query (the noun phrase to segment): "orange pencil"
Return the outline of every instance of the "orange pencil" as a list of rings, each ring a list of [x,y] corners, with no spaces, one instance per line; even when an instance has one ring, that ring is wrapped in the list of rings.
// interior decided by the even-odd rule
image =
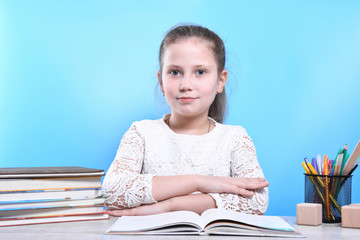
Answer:
[[[330,220],[330,210],[331,212],[330,206],[330,202],[329,185],[329,178],[326,176],[329,174],[328,170],[328,162],[327,155],[324,155],[324,161],[323,159],[324,167],[324,172],[325,178],[324,176],[325,193],[325,207],[326,219]]]
[[[318,174],[314,168],[311,164],[312,163],[308,163],[307,166],[303,161],[303,166],[307,174],[311,174],[318,175]],[[329,193],[330,201],[331,201],[333,205],[340,214],[341,214],[341,208],[339,204],[338,204],[336,200],[330,192]],[[325,190],[325,186],[323,180],[318,176],[317,176],[313,178],[315,178],[319,184],[321,188]],[[335,219],[331,211],[331,216],[334,221]],[[323,197],[323,205],[325,205],[325,200]],[[309,176],[310,180],[311,180],[312,177]],[[318,192],[318,195],[322,194],[321,193]]]
[[[327,155],[324,155],[323,163],[324,165],[324,169],[323,173],[324,175],[328,175],[328,162]]]

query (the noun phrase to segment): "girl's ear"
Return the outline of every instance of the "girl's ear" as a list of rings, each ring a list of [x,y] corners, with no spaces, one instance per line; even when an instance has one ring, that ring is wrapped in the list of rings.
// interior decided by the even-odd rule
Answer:
[[[220,74],[218,82],[218,86],[217,93],[221,93],[223,90],[227,81],[228,75],[228,74],[227,70],[223,70]]]
[[[164,93],[163,82],[162,81],[160,69],[158,72],[157,70],[157,75],[159,84],[161,88],[162,93]]]

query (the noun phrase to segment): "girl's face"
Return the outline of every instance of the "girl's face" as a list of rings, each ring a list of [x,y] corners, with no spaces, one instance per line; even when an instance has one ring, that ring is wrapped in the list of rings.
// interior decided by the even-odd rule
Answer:
[[[172,114],[177,114],[186,117],[190,117],[207,116],[210,107],[217,93],[222,92],[227,79],[227,72],[225,69],[219,74],[214,54],[208,42],[202,39],[193,37],[180,40],[167,46],[163,58],[163,65],[162,72],[158,71],[158,78],[162,91],[165,95],[166,100],[172,110]]]

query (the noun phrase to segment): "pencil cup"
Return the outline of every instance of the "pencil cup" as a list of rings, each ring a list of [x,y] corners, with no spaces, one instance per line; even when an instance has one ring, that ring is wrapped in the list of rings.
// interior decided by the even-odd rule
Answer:
[[[351,204],[351,184],[352,176],[331,176],[323,175],[305,174],[305,203],[318,203],[322,204],[322,217],[323,215],[322,223],[337,223],[341,222],[341,208],[342,206]]]

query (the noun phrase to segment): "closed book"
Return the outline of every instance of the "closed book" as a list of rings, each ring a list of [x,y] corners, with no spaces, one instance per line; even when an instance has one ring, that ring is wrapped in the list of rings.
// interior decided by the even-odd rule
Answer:
[[[104,205],[106,198],[102,197],[97,197],[99,198],[87,199],[73,199],[75,200],[67,199],[58,201],[54,200],[44,200],[29,202],[29,201],[14,203],[8,203],[0,204],[0,213],[1,211],[10,210],[31,209],[51,208],[64,207],[89,206]]]
[[[0,211],[0,221],[7,220],[12,220],[22,218],[47,217],[66,216],[70,215],[89,214],[96,214],[103,213],[104,211],[104,207],[102,206],[94,206],[90,207],[86,206],[81,206],[83,207],[66,207],[54,208],[32,209],[26,209],[14,210]]]
[[[29,202],[45,200],[55,200],[76,199],[93,198],[100,197],[102,194],[101,188],[96,188],[92,189],[74,189],[55,191],[57,190],[49,191],[51,190],[26,191],[6,192],[0,193],[0,204],[7,203],[12,203],[23,202],[28,201]]]
[[[0,168],[0,179],[3,178],[48,178],[57,177],[55,178],[64,177],[76,177],[99,176],[104,176],[104,170],[100,169],[89,168],[76,166],[64,166],[62,167],[24,167],[4,168]]]
[[[98,220],[102,220],[109,219],[109,215],[107,214],[101,213],[99,214],[89,214],[77,215],[67,216],[45,217],[38,217],[21,219],[11,220],[0,220],[0,227],[10,226],[27,225],[32,224],[51,223],[70,222],[81,221]]]
[[[9,179],[0,179],[0,195],[2,191],[3,192],[27,191],[46,190],[60,190],[73,189],[96,188],[101,188],[101,176],[96,176],[92,177],[71,177],[65,178],[67,177],[61,178],[31,178],[23,179],[19,178]]]

